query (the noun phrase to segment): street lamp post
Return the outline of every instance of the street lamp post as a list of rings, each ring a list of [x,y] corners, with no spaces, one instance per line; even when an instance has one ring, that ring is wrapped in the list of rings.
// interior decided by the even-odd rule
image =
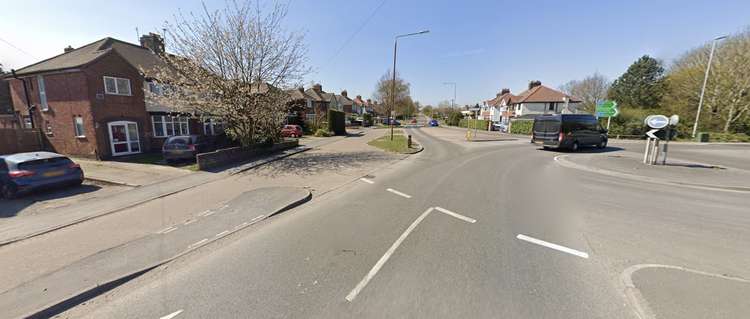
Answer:
[[[696,137],[697,129],[698,124],[704,98],[704,95],[708,79],[713,57],[715,50],[716,45],[718,41],[727,37],[726,35],[724,36],[720,36],[713,39],[711,48],[708,62],[700,95],[698,108],[692,132],[692,137],[694,138]]]
[[[454,90],[453,98],[451,101],[451,108],[455,108],[456,92],[456,82],[443,82],[444,85],[452,85]]]
[[[391,132],[390,140],[393,140],[394,127],[393,123],[395,119],[395,93],[396,71],[396,67],[397,45],[398,39],[404,37],[417,35],[424,34],[429,32],[429,30],[423,30],[423,31],[412,33],[407,34],[397,35],[394,40],[393,66],[392,72],[393,71],[391,87],[391,102],[390,111],[388,115]],[[393,115],[393,118],[390,117]]]

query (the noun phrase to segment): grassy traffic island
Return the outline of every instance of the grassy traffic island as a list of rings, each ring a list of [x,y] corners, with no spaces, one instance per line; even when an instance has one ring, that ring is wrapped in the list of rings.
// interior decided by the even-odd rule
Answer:
[[[403,154],[413,154],[418,152],[422,150],[421,146],[412,140],[412,144],[411,147],[408,147],[408,137],[403,134],[404,131],[398,130],[394,131],[393,140],[390,139],[390,132],[387,132],[384,136],[380,137],[368,142],[368,146],[369,145],[379,148],[386,151],[391,152]]]

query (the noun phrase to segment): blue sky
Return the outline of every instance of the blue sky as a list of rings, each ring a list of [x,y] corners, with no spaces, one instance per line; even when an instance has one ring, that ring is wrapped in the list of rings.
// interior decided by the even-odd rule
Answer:
[[[412,1],[400,0],[323,1],[291,0],[287,23],[290,29],[305,31],[309,50],[310,65],[314,70],[305,82],[321,82],[325,91],[339,92],[346,88],[350,95],[370,96],[379,77],[392,65],[393,35],[429,29],[428,34],[399,41],[398,71],[412,86],[412,96],[426,105],[452,98],[452,88],[442,82],[457,82],[457,104],[471,104],[491,98],[502,88],[508,87],[515,93],[522,91],[530,80],[540,80],[551,88],[598,71],[611,79],[619,76],[639,55],[648,54],[669,62],[686,50],[700,45],[717,35],[738,32],[750,25],[750,0],[721,1],[554,1]],[[197,11],[201,1],[188,0],[178,1],[135,0],[127,1],[74,0],[60,1],[7,1],[0,6],[0,62],[8,68],[18,68],[60,53],[67,44],[77,47],[107,36],[137,43],[135,27],[142,33],[161,30],[162,24],[178,10]],[[216,8],[225,5],[222,1],[206,1],[208,6]]]

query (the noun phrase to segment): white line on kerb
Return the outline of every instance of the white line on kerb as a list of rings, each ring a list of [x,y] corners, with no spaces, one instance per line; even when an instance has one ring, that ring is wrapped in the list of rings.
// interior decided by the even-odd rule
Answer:
[[[264,217],[266,215],[261,215],[257,216],[255,218],[251,219],[251,222],[254,222]]]
[[[228,230],[224,230],[226,231],[223,231],[215,235],[215,237],[221,237],[230,233]]]
[[[346,297],[346,300],[350,302],[354,300],[360,292],[377,273],[380,269],[405,239],[414,229],[434,208],[431,207],[421,214],[401,235],[392,245],[365,276]]]
[[[177,229],[176,227],[172,226],[171,226],[157,232],[157,233],[162,234],[166,234]]]
[[[589,258],[589,254],[577,250],[551,243],[538,239],[523,235],[522,234],[517,235],[517,239],[523,240],[529,242],[549,248],[553,249],[570,254],[583,258]]]
[[[165,316],[159,318],[162,319],[171,319],[175,317],[184,311],[181,309]]]
[[[371,180],[366,178],[360,178],[360,180],[369,184],[374,184],[374,181]]]
[[[386,190],[397,195],[407,198],[411,198],[411,196],[407,194],[403,193],[391,188],[387,188]]]
[[[205,238],[201,240],[188,246],[188,249],[191,249],[197,246],[199,246],[209,241],[207,240],[209,239]]]
[[[236,226],[235,225],[235,229],[239,229],[244,227],[250,224],[248,222],[244,222],[240,224]]]
[[[471,223],[475,223],[476,221],[475,219],[468,217],[465,216],[451,211],[440,207],[435,207],[435,209],[441,212],[451,216],[462,220]]]

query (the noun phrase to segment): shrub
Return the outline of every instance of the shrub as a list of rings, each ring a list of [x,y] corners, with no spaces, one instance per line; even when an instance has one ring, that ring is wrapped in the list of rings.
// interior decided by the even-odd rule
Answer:
[[[512,120],[511,123],[511,132],[509,133],[515,134],[532,135],[533,120]]]
[[[447,124],[451,126],[458,126],[462,118],[462,114],[460,112],[456,111],[451,111],[448,116],[447,120]]]
[[[741,133],[709,133],[709,141],[714,142],[750,142],[750,138],[747,134]]]
[[[363,116],[363,126],[371,126],[373,123],[373,118],[372,114],[366,113]]]
[[[321,128],[316,131],[315,132],[314,136],[319,137],[328,137],[332,136],[331,132],[328,131],[324,129]]]
[[[461,119],[458,126],[473,129],[476,127],[479,130],[486,130],[488,129],[489,121],[485,120],[463,119]]]
[[[344,112],[330,109],[328,111],[328,131],[336,135],[346,135],[346,131],[345,127],[346,121],[346,116]]]

